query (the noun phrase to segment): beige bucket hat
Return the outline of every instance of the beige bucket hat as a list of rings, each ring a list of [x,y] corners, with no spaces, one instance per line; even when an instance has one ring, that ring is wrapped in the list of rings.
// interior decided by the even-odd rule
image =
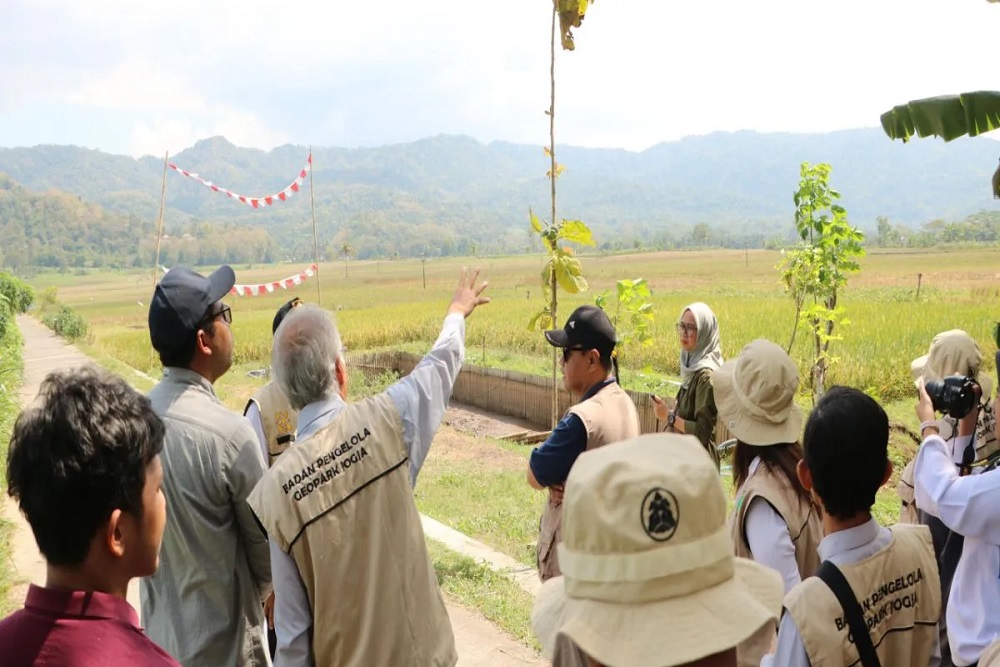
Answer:
[[[927,354],[911,361],[911,373],[916,383],[922,376],[928,380],[938,380],[951,375],[973,375],[982,389],[984,402],[992,393],[992,380],[981,372],[983,357],[975,340],[964,331],[959,329],[954,329],[937,334],[933,339]]]
[[[797,442],[802,434],[803,422],[801,410],[793,403],[799,384],[798,370],[794,362],[781,347],[766,339],[758,339],[747,344],[736,359],[727,362],[713,373],[711,380],[719,416],[733,436],[746,444],[760,446]]]
[[[751,561],[735,557],[726,521],[726,497],[715,465],[696,437],[676,434],[650,434],[586,452],[577,459],[567,480],[563,508],[563,542],[558,545],[562,576],[548,580],[537,595],[531,623],[547,657],[551,659],[558,633],[566,635],[590,657],[610,667],[673,667],[735,647],[769,622],[778,620],[784,589],[778,573]]]

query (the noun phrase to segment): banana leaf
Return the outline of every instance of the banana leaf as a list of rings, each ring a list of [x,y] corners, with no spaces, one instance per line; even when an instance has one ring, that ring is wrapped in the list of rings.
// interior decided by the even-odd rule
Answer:
[[[920,137],[937,136],[949,141],[965,135],[972,137],[1000,128],[1000,91],[979,91],[957,95],[935,97],[912,101],[895,107],[881,116],[882,127],[890,139],[900,139],[905,142],[915,135]]]

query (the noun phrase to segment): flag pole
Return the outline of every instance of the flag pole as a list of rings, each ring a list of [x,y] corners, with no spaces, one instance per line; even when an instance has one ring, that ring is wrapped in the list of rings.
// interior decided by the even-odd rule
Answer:
[[[164,213],[165,201],[166,180],[168,167],[169,151],[165,152],[161,191],[161,198],[158,217],[156,244],[156,254],[152,273],[153,281],[153,291],[155,291],[159,266],[160,253]]]
[[[315,166],[311,146],[309,153],[310,169],[310,194],[311,204],[312,230],[314,245],[314,261],[316,268],[317,305],[321,305],[321,285],[319,265],[319,255],[315,207],[314,184],[314,177],[313,175]]]

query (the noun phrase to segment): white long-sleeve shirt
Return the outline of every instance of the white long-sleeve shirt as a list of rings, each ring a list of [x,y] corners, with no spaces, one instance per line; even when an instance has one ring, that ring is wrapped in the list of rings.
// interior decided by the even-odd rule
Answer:
[[[917,455],[914,473],[916,503],[922,510],[939,518],[947,527],[965,538],[961,557],[956,569],[947,605],[946,624],[953,660],[960,667],[976,663],[985,647],[1000,637],[1000,470],[960,477],[956,468],[953,454],[944,440],[932,435],[923,442]]]
[[[386,389],[402,420],[404,443],[408,451],[410,481],[412,487],[425,460],[435,433],[444,416],[455,381],[464,359],[465,319],[460,313],[446,316],[441,333],[433,347],[410,374]],[[294,559],[271,541],[270,549],[275,601],[274,615],[277,646],[274,662],[275,667],[314,667],[311,643],[313,620],[305,587],[299,575]],[[306,440],[324,426],[335,420],[347,404],[337,395],[330,399],[305,406],[299,413],[295,446]]]
[[[752,500],[745,517],[744,526],[746,540],[754,561],[777,571],[782,577],[786,594],[802,580],[795,556],[795,549],[786,522],[781,516],[765,499],[757,497]],[[760,457],[755,457],[749,466],[748,480],[760,466]]]

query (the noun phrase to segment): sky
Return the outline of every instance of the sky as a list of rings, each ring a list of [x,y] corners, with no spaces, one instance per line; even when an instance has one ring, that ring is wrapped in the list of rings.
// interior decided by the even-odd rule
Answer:
[[[237,145],[267,150],[285,144],[358,147],[404,142],[441,134],[465,134],[484,142],[496,140],[542,145],[548,138],[550,3],[545,0],[474,2],[467,0],[408,0],[261,2],[254,0],[165,0],[155,3],[114,0],[4,0],[0,33],[0,147],[69,144],[129,155],[175,153],[203,138],[222,135]],[[878,125],[880,114],[897,104],[927,96],[1000,88],[996,51],[1000,29],[1000,5],[981,0],[698,0],[596,0],[576,36],[576,52],[557,51],[557,143],[642,150],[664,141],[716,131],[819,132]]]

